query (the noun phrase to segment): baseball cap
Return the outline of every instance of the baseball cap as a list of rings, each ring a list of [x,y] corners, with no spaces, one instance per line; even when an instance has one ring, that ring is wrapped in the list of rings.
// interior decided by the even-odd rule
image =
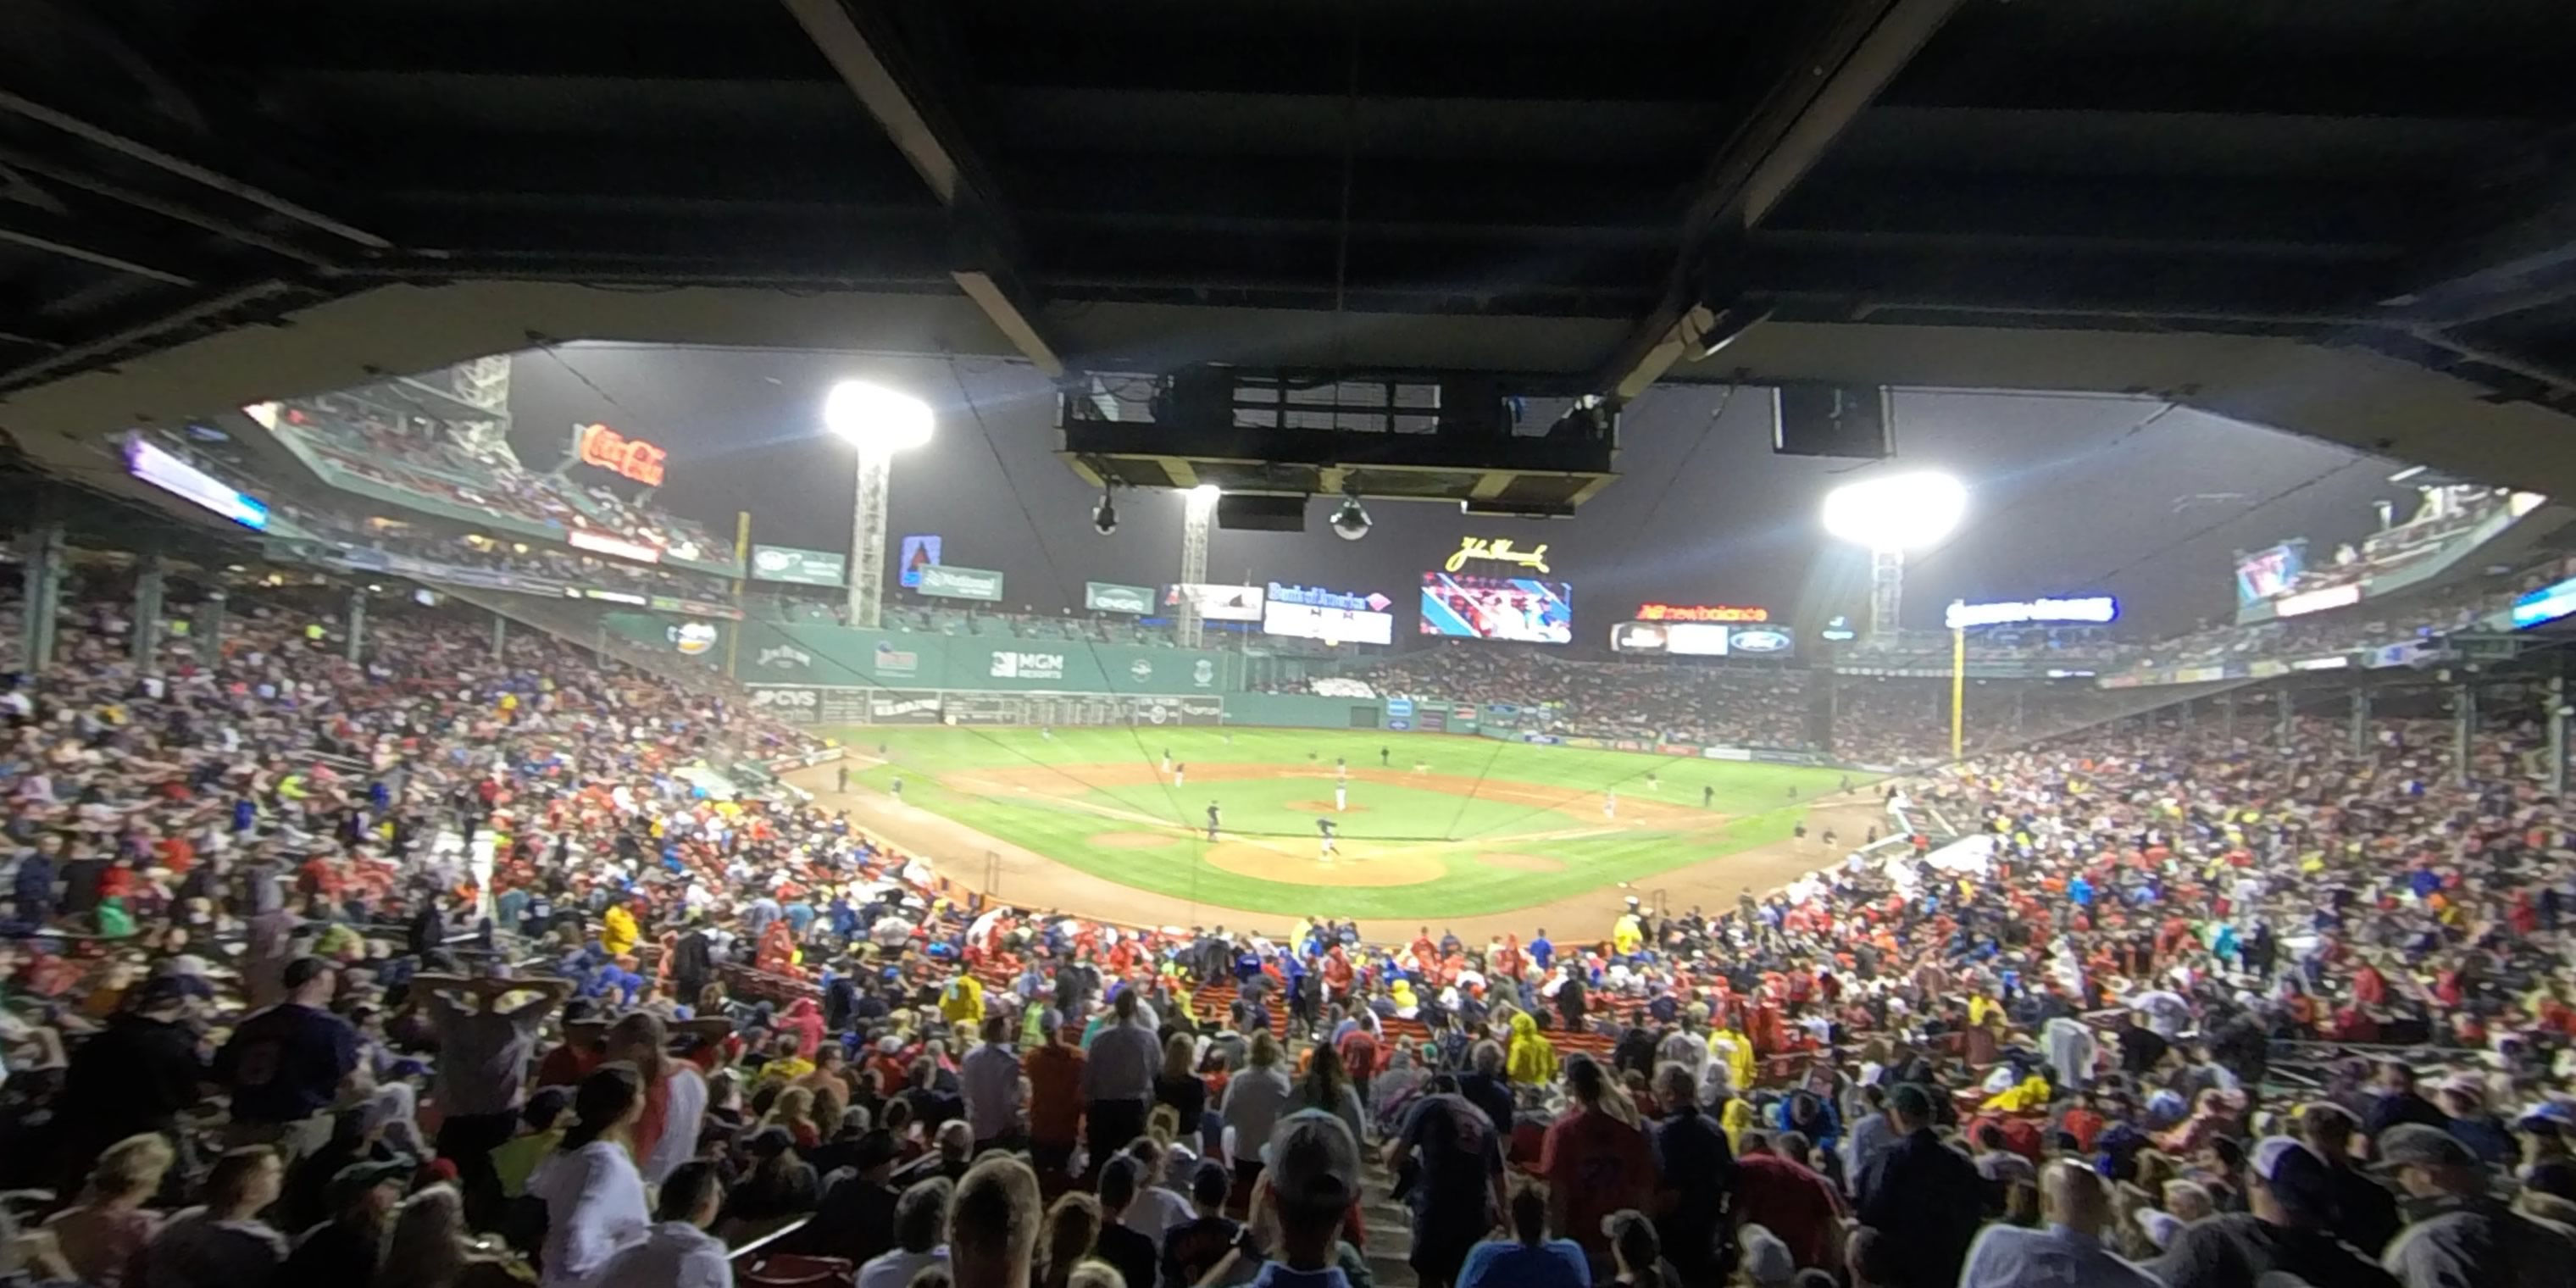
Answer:
[[[1340,1210],[1355,1200],[1359,1192],[1360,1160],[1357,1146],[1347,1126],[1332,1113],[1309,1108],[1280,1119],[1271,1139],[1261,1152],[1275,1194],[1284,1202],[1311,1208]]]
[[[1921,1084],[1907,1083],[1897,1087],[1890,1097],[1890,1105],[1896,1112],[1912,1118],[1928,1120],[1934,1117],[1935,1111],[1930,1093]]]
[[[348,1165],[332,1175],[328,1191],[329,1205],[336,1210],[353,1202],[364,1192],[388,1183],[407,1181],[419,1165],[407,1156],[385,1161],[367,1161]]]
[[[1603,1234],[1608,1237],[1630,1267],[1651,1267],[1660,1255],[1660,1242],[1650,1221],[1636,1209],[1622,1209],[1604,1217],[1601,1226]]]
[[[2409,1166],[2454,1167],[2480,1167],[2482,1162],[2469,1148],[2446,1130],[2423,1124],[2402,1124],[2382,1133],[2374,1143],[2375,1162],[2372,1170],[2384,1173],[2396,1171]]]
[[[2302,1141],[2286,1136],[2270,1136],[2259,1141],[2247,1155],[2250,1168],[2290,1213],[2305,1220],[2323,1221],[2335,1210],[2332,1175],[2324,1160]]]
[[[1747,1277],[1756,1285],[1787,1284],[1795,1278],[1798,1269],[1794,1257],[1784,1241],[1760,1224],[1748,1224],[1739,1231],[1738,1241],[1742,1256],[1741,1265]]]

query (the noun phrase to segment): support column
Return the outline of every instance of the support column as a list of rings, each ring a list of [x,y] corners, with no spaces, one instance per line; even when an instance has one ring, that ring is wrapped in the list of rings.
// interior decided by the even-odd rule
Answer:
[[[1208,545],[1218,491],[1215,487],[1202,485],[1184,492],[1185,516],[1179,581],[1186,587],[1205,582]],[[1175,620],[1176,643],[1180,648],[1193,649],[1201,647],[1204,640],[1204,624],[1195,598],[1186,588],[1181,595]]]
[[[203,657],[211,661],[220,658],[227,617],[228,592],[220,586],[206,588],[198,616],[192,624],[192,636]]]
[[[2551,796],[2563,800],[2568,787],[2570,718],[2566,677],[2562,674],[2551,676],[2548,686],[2548,782]]]
[[[363,586],[355,586],[349,589],[344,657],[353,663],[359,660],[362,651],[366,620],[366,592]]]
[[[2219,696],[2218,703],[2220,710],[2223,740],[2232,744],[2235,737],[2236,707],[2236,699],[2233,691]]]
[[[167,561],[158,550],[144,553],[139,561],[132,612],[131,637],[131,659],[138,668],[149,669],[155,660],[162,632],[167,578]]]
[[[2366,755],[2370,748],[2368,725],[2371,707],[2368,689],[2364,686],[2356,684],[2350,691],[2349,743],[2351,752],[2357,756]]]
[[[2473,752],[2472,743],[2479,721],[2477,687],[2473,680],[2460,683],[2456,688],[2454,704],[2455,723],[2454,738],[2454,782],[2465,787],[2471,780]]]
[[[30,674],[46,669],[54,659],[62,578],[66,559],[64,531],[60,523],[47,523],[30,530],[21,540],[25,616],[23,649]]]
[[[494,661],[498,662],[504,658],[507,633],[507,617],[495,611],[492,615],[491,654]]]
[[[884,571],[884,547],[888,518],[888,493],[892,458],[887,452],[861,447],[856,454],[856,475],[846,608],[849,626],[872,630],[881,624]]]
[[[2273,695],[2276,705],[2276,748],[2284,752],[2291,748],[2293,741],[2294,704],[2291,692],[2286,686],[2275,690]]]

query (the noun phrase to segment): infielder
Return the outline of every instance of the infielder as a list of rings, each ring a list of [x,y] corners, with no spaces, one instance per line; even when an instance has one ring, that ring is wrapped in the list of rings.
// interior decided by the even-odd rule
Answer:
[[[1317,821],[1320,837],[1319,861],[1330,861],[1337,853],[1335,826],[1331,819],[1318,817]]]

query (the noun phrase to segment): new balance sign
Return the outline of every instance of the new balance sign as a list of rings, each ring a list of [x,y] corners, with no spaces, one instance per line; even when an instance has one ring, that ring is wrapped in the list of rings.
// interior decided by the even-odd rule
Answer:
[[[989,674],[993,678],[1028,680],[1061,680],[1064,675],[1064,658],[1062,654],[997,651],[992,654]]]

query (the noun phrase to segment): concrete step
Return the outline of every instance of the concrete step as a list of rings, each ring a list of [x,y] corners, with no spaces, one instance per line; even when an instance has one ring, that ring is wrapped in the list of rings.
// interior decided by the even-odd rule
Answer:
[[[1415,1288],[1419,1281],[1413,1269],[1402,1255],[1390,1256],[1379,1253],[1373,1243],[1366,1259],[1377,1288]]]

